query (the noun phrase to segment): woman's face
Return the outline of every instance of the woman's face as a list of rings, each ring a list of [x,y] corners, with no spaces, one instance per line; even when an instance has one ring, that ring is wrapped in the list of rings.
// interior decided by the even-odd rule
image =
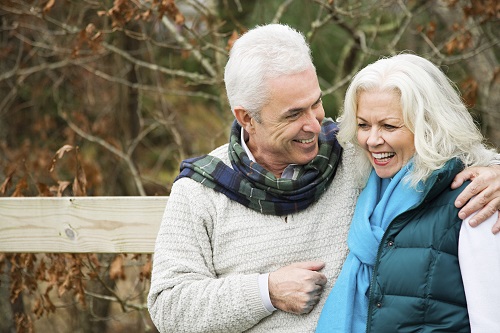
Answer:
[[[404,124],[399,94],[395,92],[361,92],[358,99],[357,112],[357,121],[358,125],[357,138],[359,145],[364,149],[366,154],[377,174],[381,178],[389,178],[394,176],[411,158],[415,154],[414,139],[414,135]]]

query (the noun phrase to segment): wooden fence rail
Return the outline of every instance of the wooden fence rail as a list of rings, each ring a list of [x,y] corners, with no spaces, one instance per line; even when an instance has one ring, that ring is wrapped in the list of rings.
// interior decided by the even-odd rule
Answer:
[[[154,249],[154,244],[168,196],[140,197],[62,197],[54,198],[42,197],[0,198],[0,252],[42,253],[57,252],[80,253],[152,253]]]

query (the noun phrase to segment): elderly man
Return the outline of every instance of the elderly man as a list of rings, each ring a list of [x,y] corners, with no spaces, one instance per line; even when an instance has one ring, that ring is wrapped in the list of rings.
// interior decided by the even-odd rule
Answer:
[[[169,198],[157,239],[148,305],[152,320],[160,332],[313,332],[325,298],[320,296],[331,290],[348,252],[346,239],[359,190],[354,183],[352,150],[343,151],[336,140],[337,126],[331,119],[325,119],[318,80],[308,46],[302,34],[284,25],[272,24],[250,30],[235,42],[225,69],[225,82],[228,96],[235,119],[231,131],[229,143],[214,150],[208,155],[184,161]],[[473,170],[482,174],[475,183],[495,183],[479,195],[479,203],[486,196],[494,198],[484,210],[483,216],[500,205],[499,192],[500,172],[496,167]],[[464,212],[470,213],[478,209],[472,201]],[[464,193],[463,200],[472,194]]]

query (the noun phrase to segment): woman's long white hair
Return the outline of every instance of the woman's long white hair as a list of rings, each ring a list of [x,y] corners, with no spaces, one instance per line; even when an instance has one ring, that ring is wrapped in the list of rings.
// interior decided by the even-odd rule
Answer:
[[[350,142],[358,149],[360,168],[359,173],[360,181],[364,183],[371,169],[370,162],[357,142],[357,106],[360,93],[366,91],[395,92],[399,95],[403,118],[405,125],[414,135],[415,150],[414,163],[414,169],[408,179],[413,187],[421,181],[425,181],[433,171],[442,168],[447,161],[453,158],[458,158],[467,166],[486,166],[494,159],[495,151],[486,148],[483,137],[453,84],[441,70],[428,60],[412,54],[400,54],[392,57],[381,59],[367,66],[355,75],[346,93],[342,117],[338,118],[340,122],[339,141],[344,144]]]

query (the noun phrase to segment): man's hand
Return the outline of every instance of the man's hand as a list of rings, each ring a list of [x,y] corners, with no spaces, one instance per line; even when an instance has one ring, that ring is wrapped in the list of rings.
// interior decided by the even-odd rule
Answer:
[[[464,219],[476,211],[478,212],[470,221],[470,225],[474,227],[485,221],[489,217],[498,210],[500,210],[500,165],[496,165],[489,167],[473,167],[467,168],[458,174],[455,178],[451,186],[452,190],[462,185],[465,180],[470,180],[472,181],[462,192],[457,198],[454,205],[458,208],[464,207],[459,212],[459,218]],[[500,215],[492,229],[493,234],[500,232]],[[465,206],[463,205],[470,200]]]
[[[317,272],[323,268],[325,264],[322,262],[299,262],[281,268],[269,274],[268,282],[269,284],[269,294],[273,306],[283,311],[299,314],[309,313],[318,302],[327,280],[324,274]]]

